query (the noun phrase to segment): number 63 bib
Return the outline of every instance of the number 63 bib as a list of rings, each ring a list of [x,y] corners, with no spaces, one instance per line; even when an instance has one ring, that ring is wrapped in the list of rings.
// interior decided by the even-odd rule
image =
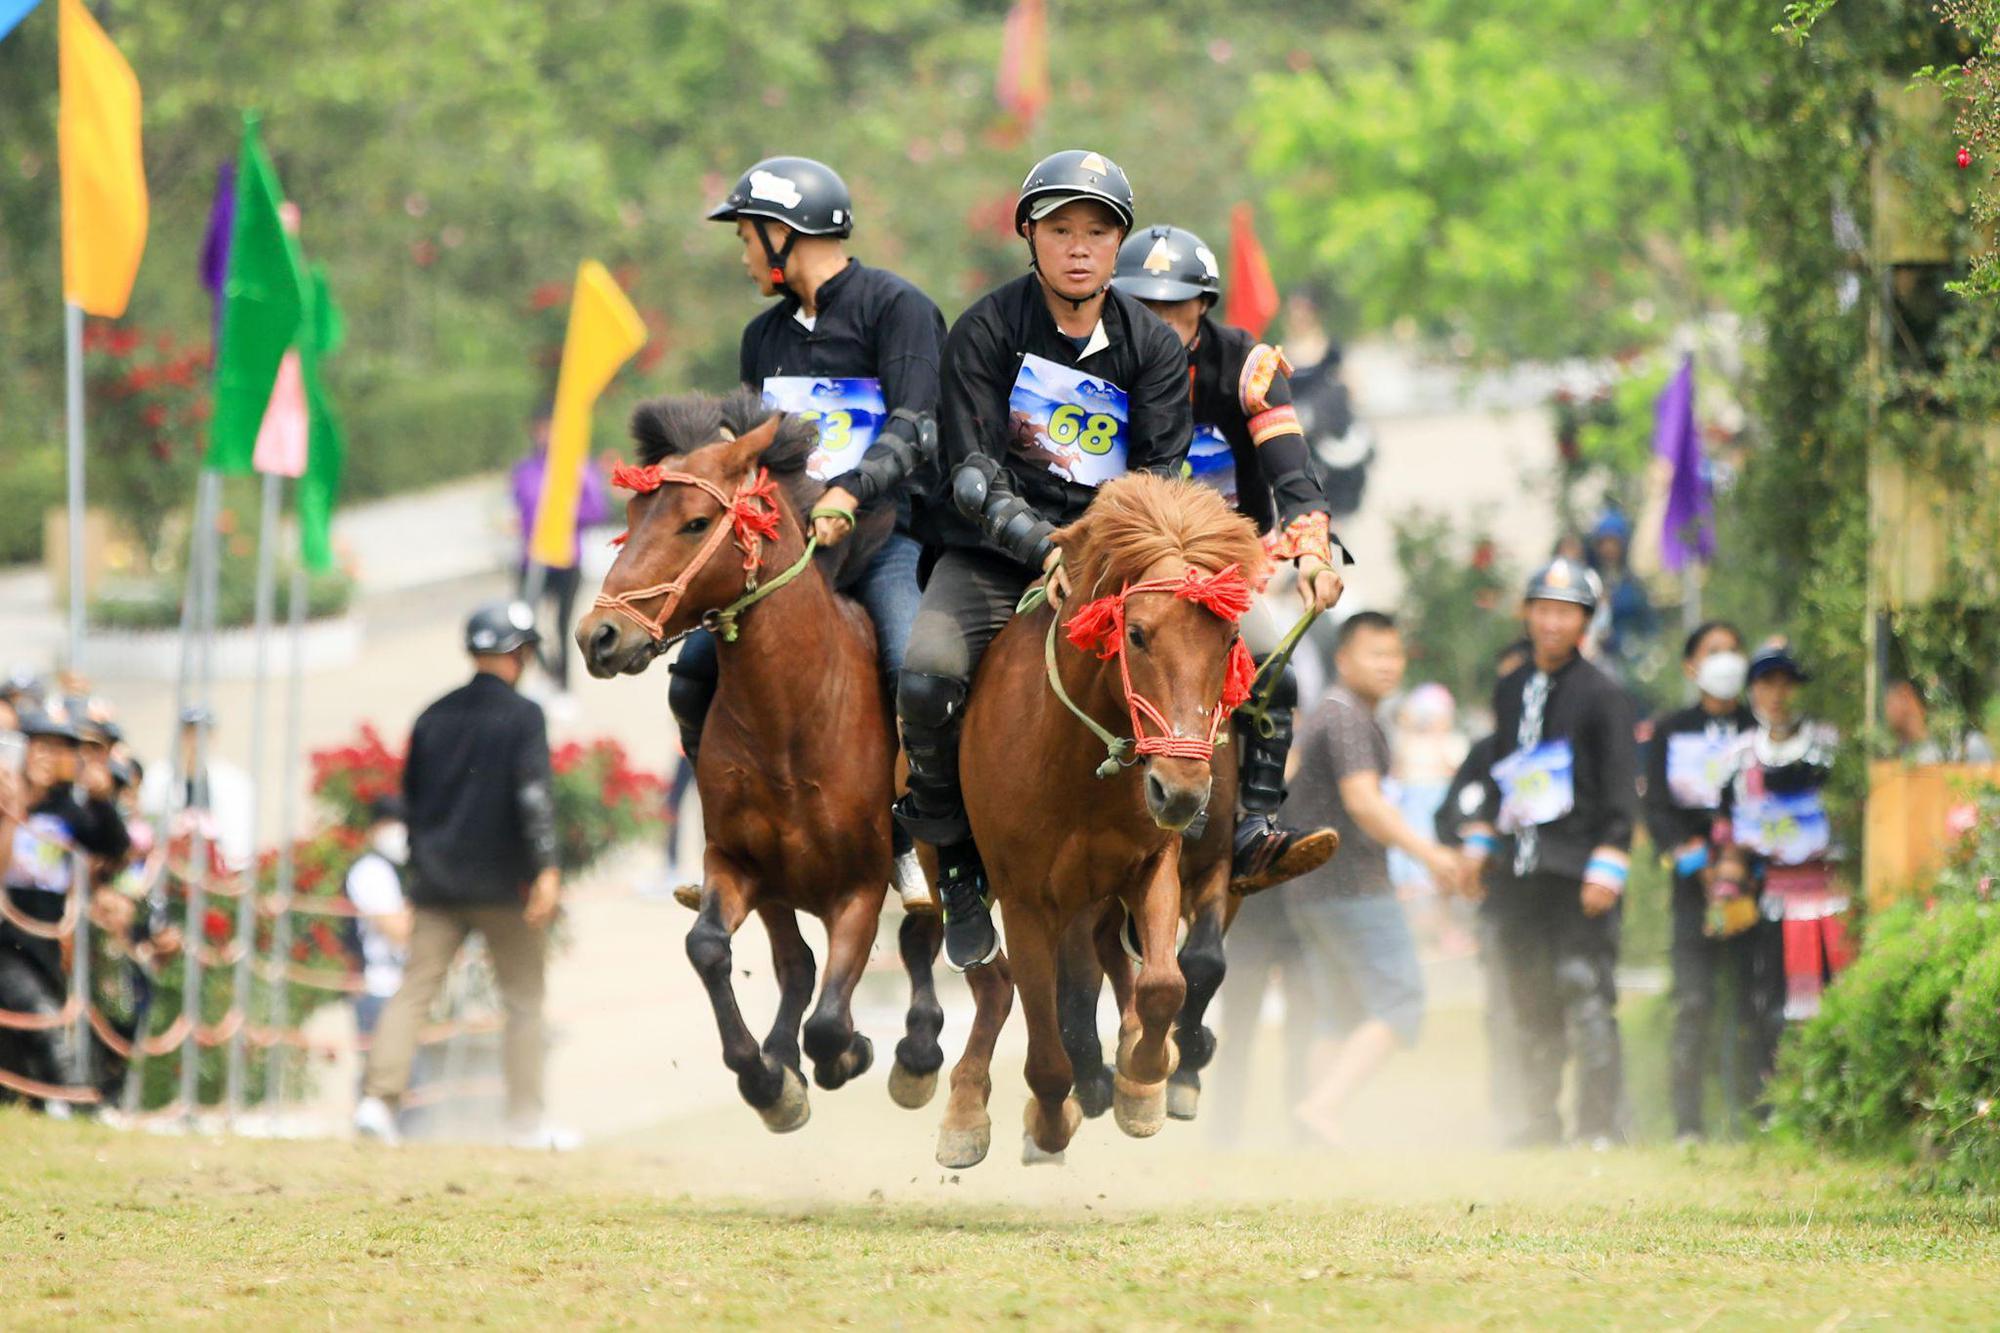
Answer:
[[[1128,399],[1125,391],[1111,382],[1027,353],[1009,397],[1010,450],[1015,456],[1075,483],[1094,488],[1127,472]]]
[[[766,378],[761,392],[765,406],[817,422],[820,442],[806,464],[809,475],[826,482],[857,467],[889,414],[879,379],[869,378],[824,378],[788,376]]]

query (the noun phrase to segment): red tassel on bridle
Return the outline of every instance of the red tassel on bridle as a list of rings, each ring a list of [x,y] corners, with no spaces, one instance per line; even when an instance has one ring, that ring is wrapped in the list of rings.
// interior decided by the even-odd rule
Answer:
[[[1136,753],[1211,760],[1215,739],[1228,715],[1249,698],[1256,673],[1255,663],[1239,637],[1232,645],[1226,666],[1222,694],[1212,714],[1206,739],[1172,735],[1172,727],[1160,709],[1133,689],[1126,654],[1126,603],[1136,594],[1166,592],[1198,605],[1231,624],[1237,623],[1252,603],[1253,591],[1236,564],[1210,575],[1190,566],[1178,578],[1153,580],[1125,586],[1119,593],[1100,597],[1082,606],[1063,623],[1070,644],[1105,661],[1116,656],[1131,718]],[[1159,734],[1146,735],[1145,722],[1152,722]]]
[[[762,560],[762,544],[779,536],[780,515],[773,478],[762,467],[739,484],[733,497],[707,479],[654,464],[643,466],[621,465],[612,470],[611,485],[640,494],[650,494],[668,485],[690,485],[707,493],[721,505],[729,521],[716,526],[679,579],[614,595],[601,592],[594,606],[620,613],[644,628],[657,642],[664,639],[664,623],[671,617],[687,587],[719,549],[723,541],[732,537],[744,554],[743,568],[748,576],[748,589],[754,589]],[[658,595],[666,598],[657,616],[646,616],[635,603]],[[623,532],[613,539],[613,545],[623,545],[629,534]]]

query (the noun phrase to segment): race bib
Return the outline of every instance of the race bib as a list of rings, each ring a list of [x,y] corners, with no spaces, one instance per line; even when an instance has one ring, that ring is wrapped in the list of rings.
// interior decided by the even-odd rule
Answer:
[[[1735,737],[1718,737],[1705,731],[1673,734],[1667,738],[1666,773],[1669,792],[1675,804],[1684,809],[1713,810],[1720,804],[1723,789],[1734,772],[1733,756],[1736,748]]]
[[[1197,424],[1194,429],[1188,456],[1183,468],[1183,475],[1189,479],[1212,487],[1234,504],[1238,493],[1233,453],[1227,440],[1216,427]]]
[[[807,471],[813,477],[826,482],[857,467],[889,415],[879,379],[870,378],[833,379],[795,376],[767,377],[761,394],[765,405],[818,423],[820,443],[808,460]]]
[[[1498,823],[1502,831],[1511,832],[1524,827],[1552,823],[1574,809],[1574,757],[1570,742],[1561,739],[1544,742],[1530,750],[1518,750],[1493,765],[1492,776],[1502,792]]]
[[[1127,393],[1113,383],[1028,353],[1009,396],[1010,452],[1069,481],[1094,488],[1127,472]]]
[[[1831,845],[1831,826],[1818,790],[1782,795],[1768,792],[1745,803],[1735,814],[1732,822],[1739,841],[1782,866],[1798,865],[1823,856]]]
[[[66,894],[70,884],[71,862],[61,840],[67,833],[66,826],[52,815],[32,814],[14,831],[12,858],[6,881],[10,887]]]

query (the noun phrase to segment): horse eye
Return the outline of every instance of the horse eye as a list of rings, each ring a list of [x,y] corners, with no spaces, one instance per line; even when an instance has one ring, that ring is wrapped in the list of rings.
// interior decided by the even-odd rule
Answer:
[[[1146,645],[1146,636],[1142,628],[1136,624],[1128,627],[1127,636],[1130,643],[1133,647],[1143,649]]]
[[[700,516],[690,520],[680,529],[681,535],[696,535],[705,531],[710,527],[712,520],[707,516]]]

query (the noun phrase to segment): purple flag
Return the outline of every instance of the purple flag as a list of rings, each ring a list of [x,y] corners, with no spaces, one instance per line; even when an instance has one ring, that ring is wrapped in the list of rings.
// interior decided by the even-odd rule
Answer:
[[[212,297],[212,348],[220,347],[220,326],[227,277],[236,197],[234,164],[226,159],[218,167],[217,184],[200,258],[200,280]]]
[[[1713,498],[1694,414],[1693,359],[1689,356],[1666,386],[1657,402],[1654,454],[1672,465],[1672,477],[1663,521],[1662,562],[1666,569],[1679,572],[1692,560],[1706,562],[1714,556]]]

